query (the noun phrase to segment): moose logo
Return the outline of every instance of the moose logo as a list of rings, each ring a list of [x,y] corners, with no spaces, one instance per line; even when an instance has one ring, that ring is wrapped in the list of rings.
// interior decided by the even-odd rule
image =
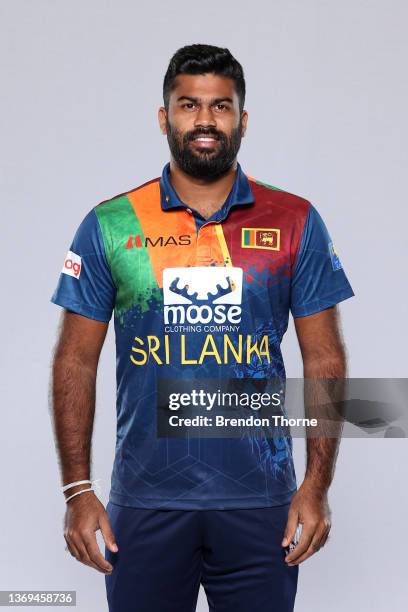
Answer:
[[[167,268],[163,270],[164,319],[166,324],[222,323],[239,323],[241,319],[242,286],[243,270],[237,267],[225,267],[200,266],[194,267]]]

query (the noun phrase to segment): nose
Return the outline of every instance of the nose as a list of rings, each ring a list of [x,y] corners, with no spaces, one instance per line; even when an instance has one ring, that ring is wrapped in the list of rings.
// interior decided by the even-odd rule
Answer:
[[[211,108],[208,106],[202,105],[199,109],[195,117],[194,123],[195,127],[205,127],[216,126],[216,120]]]

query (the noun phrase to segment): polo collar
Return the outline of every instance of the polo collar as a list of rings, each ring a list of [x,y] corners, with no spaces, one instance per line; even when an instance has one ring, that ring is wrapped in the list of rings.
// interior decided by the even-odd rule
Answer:
[[[227,211],[232,206],[238,204],[248,204],[254,202],[254,198],[250,183],[247,177],[243,171],[239,163],[237,162],[236,176],[230,192],[226,200],[220,210],[216,214]],[[160,180],[161,206],[163,210],[168,210],[177,207],[188,207],[179,197],[172,185],[170,181],[170,161],[164,166]]]

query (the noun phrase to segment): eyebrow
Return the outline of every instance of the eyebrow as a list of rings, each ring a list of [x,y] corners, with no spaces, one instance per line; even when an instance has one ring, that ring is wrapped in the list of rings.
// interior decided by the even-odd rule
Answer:
[[[233,102],[232,98],[228,97],[220,97],[218,98],[214,98],[210,101],[210,105],[213,105],[218,104],[222,102],[228,102],[232,104],[233,104]],[[201,103],[202,99],[184,95],[177,98],[177,102],[181,101],[182,100],[188,100],[195,103]]]

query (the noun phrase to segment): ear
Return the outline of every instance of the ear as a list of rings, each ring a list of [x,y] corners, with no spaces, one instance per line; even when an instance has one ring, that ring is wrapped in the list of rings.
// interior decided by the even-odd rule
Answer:
[[[158,111],[158,118],[160,129],[163,135],[167,134],[166,123],[167,113],[165,107],[160,107]]]
[[[244,110],[242,113],[241,118],[242,133],[242,137],[244,137],[246,132],[247,126],[248,117],[248,113]]]

